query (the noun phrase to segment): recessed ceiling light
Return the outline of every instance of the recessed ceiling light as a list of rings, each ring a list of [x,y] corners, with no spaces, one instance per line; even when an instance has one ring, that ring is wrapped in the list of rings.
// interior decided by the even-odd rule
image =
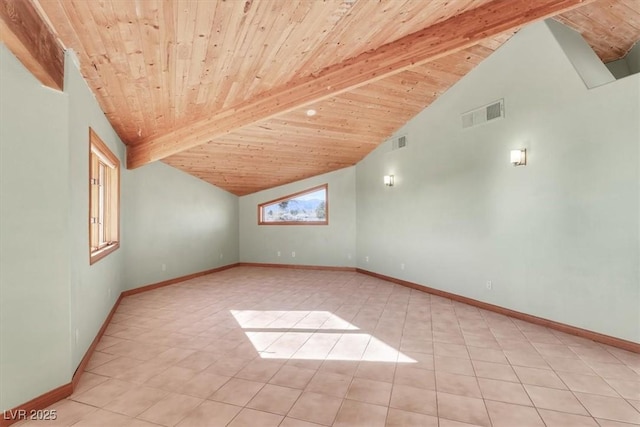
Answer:
[[[306,115],[310,117],[314,116],[315,114],[316,116],[317,111],[313,109],[310,109],[306,111]]]

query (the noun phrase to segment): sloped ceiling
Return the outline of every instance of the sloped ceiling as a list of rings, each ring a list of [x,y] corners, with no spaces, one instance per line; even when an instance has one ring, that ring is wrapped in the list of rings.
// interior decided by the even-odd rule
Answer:
[[[621,58],[640,37],[640,2],[636,0],[301,0],[226,0],[196,1],[40,0],[38,4],[63,44],[78,52],[82,72],[119,136],[128,146],[128,167],[139,167],[157,159],[240,196],[355,164],[506,41],[521,25],[550,15],[581,32],[605,61]],[[317,112],[312,117],[306,114],[310,108]]]

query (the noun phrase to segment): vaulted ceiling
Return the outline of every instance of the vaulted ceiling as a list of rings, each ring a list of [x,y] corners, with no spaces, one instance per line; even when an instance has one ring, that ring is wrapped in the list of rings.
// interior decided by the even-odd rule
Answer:
[[[349,166],[359,161],[501,45],[522,25],[552,16],[582,33],[605,62],[622,57],[640,37],[640,1],[636,0],[217,0],[206,1],[164,0],[40,0],[36,4],[63,45],[77,52],[82,72],[116,132],[128,146],[128,167],[135,168],[159,160],[238,195],[242,195]],[[306,114],[310,108],[317,112],[312,117]]]

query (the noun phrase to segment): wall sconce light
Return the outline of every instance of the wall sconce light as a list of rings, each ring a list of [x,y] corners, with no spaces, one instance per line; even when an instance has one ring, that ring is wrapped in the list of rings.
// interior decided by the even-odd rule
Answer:
[[[510,160],[514,167],[515,166],[519,166],[526,165],[526,149],[518,149],[516,150],[511,150],[510,155]]]
[[[387,186],[393,186],[394,184],[394,175],[385,175],[384,178],[384,184]]]

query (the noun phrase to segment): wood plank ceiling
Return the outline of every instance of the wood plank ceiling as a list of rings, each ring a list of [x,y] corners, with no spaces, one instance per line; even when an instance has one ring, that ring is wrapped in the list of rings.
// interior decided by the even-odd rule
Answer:
[[[353,62],[369,52],[465,14],[484,13],[498,22],[501,14],[508,15],[514,4],[528,4],[522,0],[231,0],[191,1],[133,0],[40,0],[38,4],[64,45],[78,52],[82,72],[119,136],[128,146],[130,165],[138,166],[154,159],[131,158],[131,153],[140,153],[153,143],[164,153],[160,157],[164,162],[239,196],[349,166],[360,160],[501,45],[517,30],[518,25],[494,26],[490,37],[477,36],[478,43],[453,50],[447,55],[436,55],[432,61],[403,67],[381,78],[373,78],[313,102],[300,102],[296,109],[296,93],[287,93],[293,108],[279,108],[281,89],[297,80],[312,82],[328,69],[340,70],[344,63],[366,68],[367,61]],[[556,18],[583,33],[605,61],[621,58],[640,37],[640,0],[586,0],[581,7],[582,0],[526,0],[531,4],[549,4],[566,13]],[[244,119],[227,130],[207,121],[213,116],[230,122],[241,110],[240,105],[252,105],[272,93],[276,114],[245,112]],[[526,8],[517,13],[551,15],[542,5],[537,12]],[[305,115],[308,108],[318,111],[314,117]],[[175,144],[183,149],[161,150]]]

